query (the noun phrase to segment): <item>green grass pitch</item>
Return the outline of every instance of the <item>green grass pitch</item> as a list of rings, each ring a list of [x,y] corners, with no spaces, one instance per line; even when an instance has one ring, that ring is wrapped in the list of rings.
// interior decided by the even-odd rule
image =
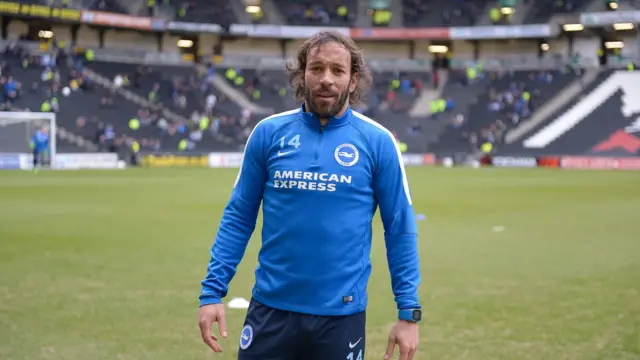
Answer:
[[[418,359],[556,360],[561,359],[640,359],[640,174],[632,172],[604,172],[541,170],[410,168],[408,172],[416,212],[428,217],[419,223],[423,282],[420,290],[425,312]],[[245,310],[227,309],[230,337],[222,342],[225,353],[216,357],[201,341],[196,319],[198,294],[221,213],[230,193],[236,170],[186,169],[139,169],[113,172],[0,172],[0,360],[166,360],[235,359]],[[396,314],[390,287],[380,219],[375,222],[372,257],[374,268],[369,290],[366,359],[382,359],[390,326],[394,323]],[[230,296],[249,298],[260,239],[255,235],[230,289]]]

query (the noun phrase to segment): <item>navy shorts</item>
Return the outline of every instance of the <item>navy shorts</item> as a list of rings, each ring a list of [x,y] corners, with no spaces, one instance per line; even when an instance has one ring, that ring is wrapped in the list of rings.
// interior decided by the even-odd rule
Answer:
[[[365,333],[366,313],[362,312],[357,314],[344,316],[318,316],[279,310],[266,306],[252,299],[247,314],[243,329],[241,333],[238,360],[363,360],[365,351]]]
[[[42,163],[40,162],[42,161],[41,156],[42,152],[34,148],[32,153],[33,157],[33,165],[35,166]]]

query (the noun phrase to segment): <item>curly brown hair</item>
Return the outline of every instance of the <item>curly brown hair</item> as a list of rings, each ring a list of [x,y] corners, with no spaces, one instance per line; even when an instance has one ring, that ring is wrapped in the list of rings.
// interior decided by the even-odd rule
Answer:
[[[330,43],[336,43],[342,46],[349,52],[351,60],[350,75],[358,74],[358,82],[354,91],[349,94],[349,103],[352,105],[360,104],[366,100],[367,93],[373,81],[370,69],[365,62],[362,51],[351,38],[335,31],[326,31],[317,33],[305,41],[300,48],[295,61],[291,61],[286,64],[285,69],[289,77],[289,82],[293,90],[296,101],[304,101],[305,95],[305,83],[304,79],[308,55],[311,50]]]

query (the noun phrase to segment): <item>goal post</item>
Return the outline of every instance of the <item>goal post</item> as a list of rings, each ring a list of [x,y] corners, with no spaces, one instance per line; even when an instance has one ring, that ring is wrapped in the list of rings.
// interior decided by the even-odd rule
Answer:
[[[33,151],[30,147],[30,141],[35,132],[44,127],[47,127],[49,134],[49,139],[48,160],[45,166],[55,169],[57,150],[57,132],[56,115],[53,113],[35,112],[0,112],[0,168],[11,168],[15,166],[16,158],[20,168],[31,168]]]

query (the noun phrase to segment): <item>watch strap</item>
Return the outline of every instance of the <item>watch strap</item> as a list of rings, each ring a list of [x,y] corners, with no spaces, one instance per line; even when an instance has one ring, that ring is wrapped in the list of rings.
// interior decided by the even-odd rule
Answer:
[[[398,311],[398,319],[413,322],[419,322],[421,319],[421,310],[419,309],[402,309]]]

